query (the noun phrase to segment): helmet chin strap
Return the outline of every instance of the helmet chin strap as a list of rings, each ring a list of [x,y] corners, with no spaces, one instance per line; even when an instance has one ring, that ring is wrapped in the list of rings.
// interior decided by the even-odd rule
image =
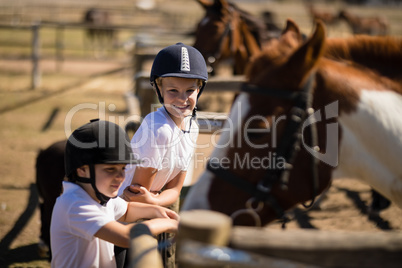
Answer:
[[[160,90],[156,81],[154,81],[152,85],[155,86],[158,98],[161,104],[164,105],[164,101],[162,96]]]
[[[187,131],[182,129],[182,132],[185,133],[189,133],[191,129],[192,121],[196,119],[196,115],[197,107],[195,106],[193,110],[191,115],[185,116],[187,117],[191,116],[189,124],[190,126],[189,125],[189,130]],[[165,109],[166,113],[167,113],[172,116],[173,116],[167,109],[164,104],[163,107]]]
[[[95,194],[99,201],[102,206],[106,206],[107,203],[111,198],[103,194],[98,190],[96,186],[95,173],[95,169],[93,164],[91,164],[89,165],[90,171],[90,178],[80,177],[78,175],[77,180],[78,181],[82,183],[91,183],[92,186],[95,192]],[[112,197],[114,198],[118,197],[116,196],[117,197]]]

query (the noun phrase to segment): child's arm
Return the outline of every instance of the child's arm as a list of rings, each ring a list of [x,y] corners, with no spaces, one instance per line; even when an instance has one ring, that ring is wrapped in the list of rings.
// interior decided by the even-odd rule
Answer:
[[[113,221],[106,224],[98,230],[95,234],[95,236],[103,240],[105,240],[118,246],[125,248],[129,248],[130,244],[130,232],[131,228],[135,225],[135,223],[126,225],[115,221]],[[141,223],[147,225],[151,232],[155,236],[164,232],[176,233],[178,226],[178,221],[173,219],[165,218],[158,218],[156,219],[148,220]]]
[[[179,198],[180,194],[186,175],[186,171],[181,171],[176,177],[166,184],[163,191],[158,195],[151,193],[147,187],[147,185],[138,184],[129,186],[129,188],[124,190],[122,197],[127,201],[132,201],[153,204],[166,207],[171,205]]]
[[[179,215],[175,212],[167,208],[155,205],[143,203],[135,202],[128,202],[127,212],[119,219],[119,221],[126,222],[132,222],[136,221],[140,219],[145,219],[164,218],[168,218],[176,220],[179,220]]]
[[[150,189],[150,188],[157,173],[157,169],[152,168],[138,167],[137,167],[134,174],[132,179],[131,180],[130,186],[123,190],[123,192],[120,197],[127,201],[128,202],[137,202],[150,203],[148,202],[144,202],[141,197],[137,196],[142,194],[138,187],[142,186],[146,188],[146,189]],[[140,186],[136,187],[131,186],[135,184]]]
[[[142,186],[146,188],[146,189],[150,189],[158,170],[154,168],[150,167],[141,167],[137,166],[133,177],[131,183],[131,185],[133,185],[137,184]]]
[[[157,196],[154,198],[158,199],[158,205],[167,207],[173,204],[180,197],[180,193],[183,186],[184,181],[186,177],[187,172],[185,171],[181,171],[177,176],[165,185],[165,189]]]

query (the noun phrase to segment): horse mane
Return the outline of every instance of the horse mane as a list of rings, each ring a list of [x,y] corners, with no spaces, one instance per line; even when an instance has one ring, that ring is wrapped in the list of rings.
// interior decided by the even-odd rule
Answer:
[[[235,11],[239,13],[240,17],[246,24],[249,29],[250,32],[253,36],[257,42],[260,47],[262,47],[262,45],[267,38],[266,32],[267,32],[266,26],[263,20],[238,7],[237,5],[233,3],[229,3],[230,7],[234,9]]]
[[[402,78],[400,63],[402,62],[402,39],[389,36],[382,37],[376,36],[357,35],[357,36],[344,39],[340,38],[327,39],[325,53],[325,57],[335,60],[344,60],[356,63],[377,71],[381,74],[390,78]]]

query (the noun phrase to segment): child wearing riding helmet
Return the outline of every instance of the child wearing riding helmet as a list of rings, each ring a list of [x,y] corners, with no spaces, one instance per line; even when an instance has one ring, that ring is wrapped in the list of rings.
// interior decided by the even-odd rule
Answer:
[[[195,122],[197,100],[201,94],[208,78],[206,63],[201,53],[193,47],[178,42],[161,50],[157,55],[153,63],[150,76],[150,81],[155,90],[162,107],[146,116],[130,142],[135,156],[140,158],[144,161],[138,165],[128,165],[126,175],[126,179],[121,190],[122,197],[128,201],[135,201],[163,206],[167,207],[175,203],[179,197],[190,161],[193,155],[199,131],[198,126]]]
[[[139,162],[132,158],[132,152],[127,135],[118,125],[107,121],[97,120],[92,121],[75,130],[68,139],[65,150],[65,165],[68,181],[63,183],[63,193],[57,200],[53,211],[51,225],[51,242],[52,256],[51,267],[117,267],[114,252],[114,245],[129,248],[129,234],[134,222],[142,218],[151,219],[143,222],[148,226],[152,234],[156,235],[165,232],[176,232],[178,224],[178,214],[166,208],[154,205],[135,202],[127,202],[118,196],[118,191],[125,177],[125,165]]]

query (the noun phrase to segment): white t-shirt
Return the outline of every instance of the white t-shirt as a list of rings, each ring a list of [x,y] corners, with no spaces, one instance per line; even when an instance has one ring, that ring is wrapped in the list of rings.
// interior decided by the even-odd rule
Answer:
[[[70,182],[63,182],[64,192],[57,200],[53,210],[50,232],[51,232],[52,268],[78,267],[82,268],[97,267],[116,267],[113,244],[93,236],[102,226],[123,216],[127,210],[127,202],[120,198],[110,199],[106,206],[102,206],[93,199],[79,186]]]
[[[188,169],[195,147],[199,132],[199,128],[195,120],[191,120],[191,117],[186,117],[186,127],[184,132],[176,125],[163,106],[157,110],[147,115],[132,139],[131,144],[135,158],[144,161],[137,166],[156,168],[158,171],[150,188],[150,191],[159,191],[179,173]],[[125,180],[119,191],[119,196],[126,187],[130,185],[137,165],[127,165]]]

